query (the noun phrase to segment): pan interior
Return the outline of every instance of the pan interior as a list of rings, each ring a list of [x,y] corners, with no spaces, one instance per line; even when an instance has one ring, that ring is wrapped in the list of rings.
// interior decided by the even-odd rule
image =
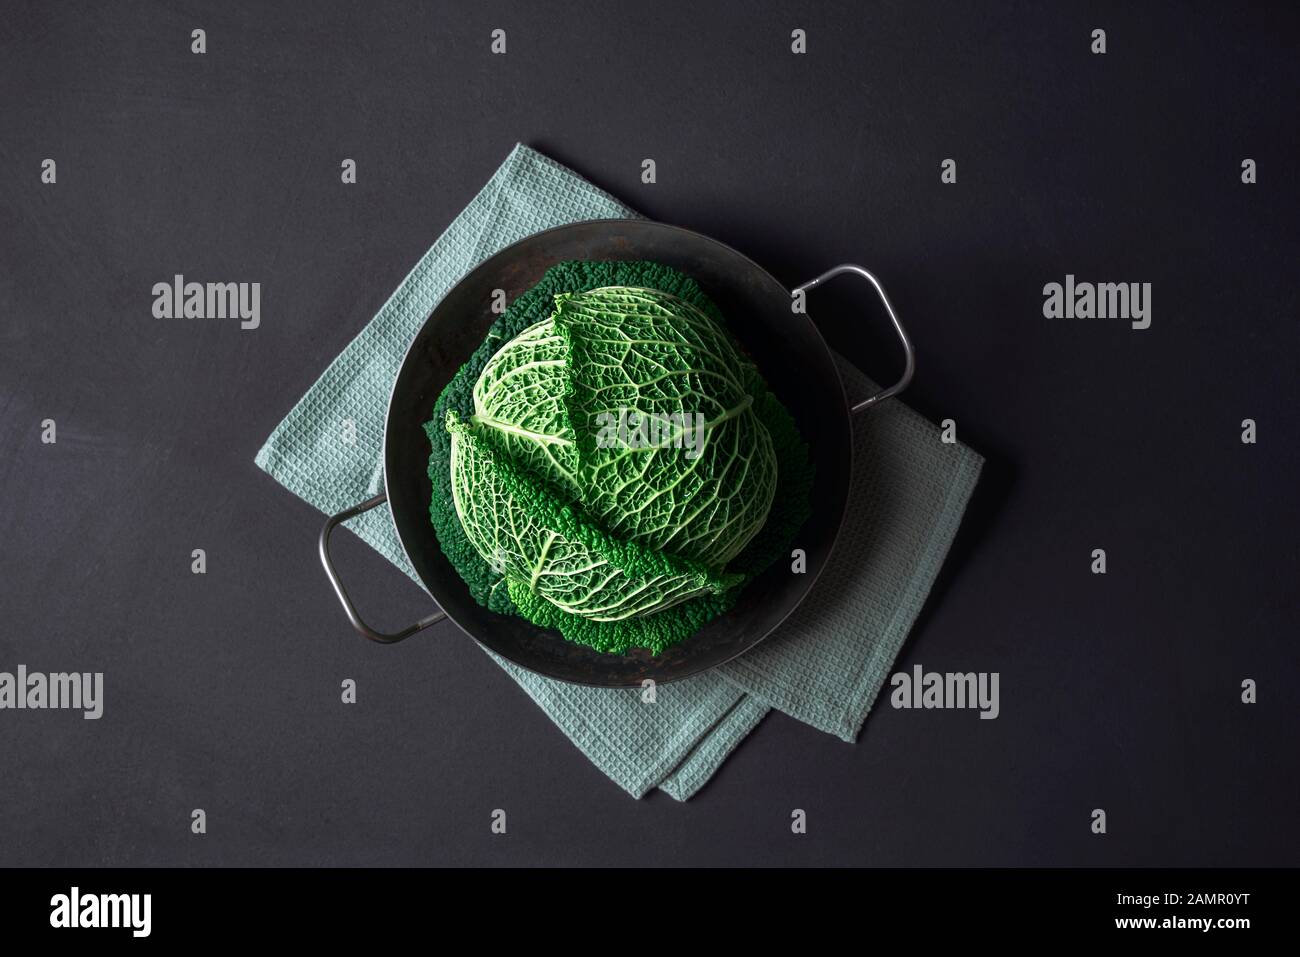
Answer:
[[[807,316],[792,312],[789,292],[753,261],[713,239],[679,228],[640,219],[580,223],[541,232],[499,252],[471,271],[434,309],[411,346],[394,383],[385,430],[385,481],[396,530],[411,564],[432,596],[460,628],[495,653],[535,673],[572,682],[603,686],[638,686],[646,679],[664,683],[704,671],[741,654],[772,632],[801,601],[826,563],[845,508],[851,452],[848,413],[842,386],[825,343]],[[497,317],[490,307],[499,288],[510,301],[536,283],[551,265],[568,259],[654,260],[690,274],[721,309],[729,328],[758,365],[773,391],[791,412],[808,446],[815,470],[812,514],[791,545],[806,552],[806,570],[795,575],[789,562],[779,561],[746,587],[735,607],[657,658],[642,650],[613,656],[568,641],[523,619],[495,614],[477,605],[438,545],[427,513],[432,490],[427,476],[428,444],[422,427],[443,387],[476,349]]]

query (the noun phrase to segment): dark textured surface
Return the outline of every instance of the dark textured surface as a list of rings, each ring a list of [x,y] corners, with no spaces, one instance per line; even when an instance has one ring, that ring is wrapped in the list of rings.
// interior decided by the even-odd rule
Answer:
[[[8,4],[0,25],[0,669],[105,671],[105,717],[0,710],[0,864],[575,863],[1298,864],[1296,816],[1297,345],[1296,18],[1283,3],[1230,12],[1209,6],[861,5],[615,5],[314,3],[297,13],[260,4],[154,4],[111,10],[96,4]],[[259,443],[519,140],[543,149],[643,212],[726,240],[792,285],[841,260],[861,261],[881,275],[917,343],[920,371],[907,399],[989,457],[972,512],[899,666],[1001,672],[1001,717],[878,708],[855,747],[773,714],[692,802],[632,801],[588,764],[493,663],[448,625],[390,649],[351,634],[313,557],[319,517],[252,466]],[[1153,283],[1153,327],[1138,333],[1121,321],[1043,319],[1041,286],[1069,272],[1085,280]],[[178,272],[201,281],[261,281],[263,325],[153,319],[150,287]],[[880,379],[893,372],[889,338],[865,293],[850,283],[809,297],[830,342]],[[428,610],[419,589],[349,537],[339,536],[339,562],[375,625],[396,627]],[[487,53],[492,28],[508,30],[508,55]],[[1259,704],[1238,702],[1244,677],[1260,681]],[[1108,30],[1108,54],[1087,52],[1092,28]],[[808,55],[788,52],[792,28],[808,30]],[[1108,835],[1088,832],[1092,808],[1108,810]],[[808,811],[808,835],[789,833],[791,808]],[[1109,574],[1088,573],[1094,547],[1108,550]],[[209,834],[190,835],[189,811],[205,808]],[[339,682],[358,681],[359,704],[340,705]],[[939,184],[943,158],[958,159],[959,183]],[[1258,445],[1238,441],[1244,417],[1259,421]],[[492,809],[508,810],[509,834],[489,833]],[[339,183],[342,158],[358,160],[358,184]],[[58,160],[58,184],[40,184],[42,158]],[[1259,184],[1240,183],[1242,158],[1259,162]],[[58,444],[40,444],[43,418],[58,420]],[[207,549],[208,575],[189,572],[194,547]],[[190,54],[192,28],[207,29],[208,53]],[[639,182],[644,157],[658,162],[658,183]]]

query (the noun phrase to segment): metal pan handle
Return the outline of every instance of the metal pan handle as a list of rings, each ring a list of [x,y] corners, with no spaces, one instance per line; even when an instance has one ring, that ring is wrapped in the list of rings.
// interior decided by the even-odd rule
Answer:
[[[814,289],[826,281],[844,273],[852,273],[868,280],[882,301],[904,350],[905,358],[905,368],[900,378],[895,384],[852,406],[850,411],[855,414],[899,393],[911,382],[915,369],[915,355],[911,342],[879,280],[868,269],[852,264],[840,264],[794,289],[792,295]]]
[[[319,541],[319,551],[321,562],[337,596],[351,624],[358,633],[371,640],[386,644],[396,643],[446,618],[441,610],[396,633],[383,633],[370,628],[359,616],[330,558],[329,543],[331,533],[336,526],[386,502],[386,493],[380,493],[374,497],[328,518],[321,531]]]

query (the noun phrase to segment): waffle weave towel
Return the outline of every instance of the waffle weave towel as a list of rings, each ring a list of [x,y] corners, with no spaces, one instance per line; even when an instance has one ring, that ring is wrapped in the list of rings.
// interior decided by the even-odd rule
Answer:
[[[704,675],[658,687],[654,703],[644,703],[639,689],[592,689],[535,676],[497,658],[499,664],[604,773],[636,798],[658,787],[680,801],[692,796],[772,707],[847,741],[854,740],[904,641],[952,541],[983,461],[963,445],[941,443],[938,428],[896,400],[890,400],[855,420],[855,465],[849,510],[833,557],[812,593],[779,632],[736,661]],[[270,436],[256,458],[257,464],[286,488],[325,513],[336,513],[370,496],[380,487],[382,430],[390,388],[407,345],[439,299],[478,262],[502,248],[541,229],[588,219],[636,217],[636,213],[566,168],[521,143],[422,258],[382,308],[326,370]],[[385,507],[349,521],[348,527],[414,579]],[[850,397],[869,394],[876,387],[851,365],[840,360]],[[339,422],[355,420],[356,443],[338,442]]]

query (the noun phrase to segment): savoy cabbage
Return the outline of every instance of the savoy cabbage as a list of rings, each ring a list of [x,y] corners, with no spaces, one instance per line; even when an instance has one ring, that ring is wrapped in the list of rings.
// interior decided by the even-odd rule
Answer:
[[[764,526],[777,488],[779,468],[772,438],[756,411],[755,399],[771,399],[755,368],[711,317],[687,300],[655,289],[613,286],[556,295],[551,316],[524,329],[492,354],[474,384],[472,414],[448,410],[445,425],[451,437],[450,484],[456,515],[474,551],[503,577],[513,605],[533,620],[549,623],[557,613],[597,622],[617,622],[649,615],[703,595],[718,595],[739,584],[745,577],[726,568]]]

